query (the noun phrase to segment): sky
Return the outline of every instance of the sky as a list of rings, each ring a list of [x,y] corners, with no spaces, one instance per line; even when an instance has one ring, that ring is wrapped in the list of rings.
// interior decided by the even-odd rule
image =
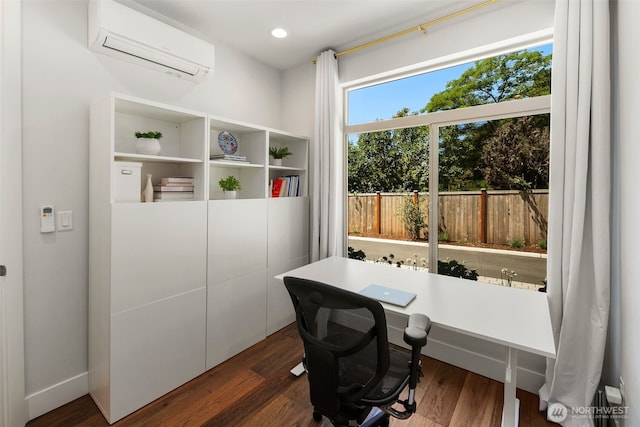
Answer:
[[[357,124],[392,118],[400,109],[407,107],[413,112],[418,112],[425,107],[434,94],[445,89],[446,83],[459,77],[467,68],[474,66],[472,62],[461,65],[372,86],[350,91],[349,95],[349,124]],[[541,50],[545,56],[550,53],[553,45],[549,44],[530,50]]]

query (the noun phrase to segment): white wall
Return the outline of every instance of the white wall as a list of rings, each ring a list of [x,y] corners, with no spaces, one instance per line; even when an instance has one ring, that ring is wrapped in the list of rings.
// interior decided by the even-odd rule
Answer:
[[[637,54],[637,42],[640,38],[640,3],[632,0],[620,0],[613,3],[618,12],[614,14],[613,26],[614,38],[617,38],[617,57],[612,68],[612,78],[614,82],[612,124],[614,128],[614,182],[620,185],[614,192],[618,196],[614,201],[614,229],[619,229],[619,241],[613,241],[613,253],[618,255],[612,266],[615,270],[617,264],[619,271],[613,275],[612,288],[612,306],[619,306],[619,319],[610,332],[615,337],[620,337],[613,343],[620,347],[610,352],[615,356],[609,360],[608,373],[618,373],[625,381],[625,404],[630,407],[628,413],[629,419],[625,420],[624,426],[636,426],[640,425],[640,335],[637,328],[640,323],[640,287],[638,281],[638,242],[640,242],[640,224],[637,219],[640,203],[637,193],[640,180],[640,170],[637,163],[640,158],[640,146],[637,133],[637,120],[640,109],[640,85],[637,80],[640,73],[640,60]],[[613,383],[617,386],[617,378],[610,378]]]
[[[31,418],[86,393],[88,293],[88,191],[89,105],[97,98],[114,91],[262,125],[281,128],[282,75],[278,72],[216,42],[216,66],[213,77],[205,83],[197,84],[91,52],[87,47],[87,3],[82,1],[33,1],[23,2],[23,45],[24,197],[25,339],[26,391]],[[54,204],[57,210],[73,210],[75,230],[40,235],[38,209],[44,203]]]

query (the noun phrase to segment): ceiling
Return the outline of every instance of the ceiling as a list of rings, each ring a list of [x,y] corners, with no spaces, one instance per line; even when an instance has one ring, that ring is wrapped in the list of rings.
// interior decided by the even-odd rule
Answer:
[[[259,0],[136,0],[119,0],[138,9],[147,9],[158,18],[167,17],[166,22],[192,29],[211,42],[222,42],[276,69],[284,70],[314,59],[322,51],[328,48],[340,51],[383,36],[415,26],[482,2],[478,0],[292,0],[281,1]],[[276,27],[284,27],[290,34],[286,39],[274,39],[269,32]]]

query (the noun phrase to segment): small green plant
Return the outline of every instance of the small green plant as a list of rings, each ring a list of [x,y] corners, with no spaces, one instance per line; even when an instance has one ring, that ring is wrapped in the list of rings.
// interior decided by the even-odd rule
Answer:
[[[235,176],[231,175],[226,178],[222,179],[219,180],[218,183],[221,189],[226,192],[227,191],[234,191],[241,190],[241,185],[239,181]]]
[[[353,234],[359,234],[361,233],[359,229],[358,228],[354,228],[352,231]]]
[[[542,249],[546,250],[547,248],[547,240],[546,238],[542,238],[544,239],[540,239],[537,243],[537,246],[541,248]]]
[[[517,272],[516,274],[515,271],[511,270],[511,271],[506,268],[502,268],[501,273],[501,279],[504,287],[505,283],[505,279],[506,281],[506,286],[511,287],[512,285],[513,279],[517,276]]]
[[[523,249],[525,246],[524,240],[523,239],[518,237],[514,237],[510,242],[509,244],[510,248],[515,249]]]
[[[449,232],[443,231],[439,233],[438,237],[439,241],[443,241],[447,242],[450,241],[450,237],[448,233]]]
[[[292,154],[294,154],[289,151],[288,147],[284,146],[286,147],[270,147],[269,150],[269,154],[275,159],[283,159]]]
[[[162,133],[160,132],[148,131],[150,132],[135,132],[136,139],[137,138],[158,139],[162,138]]]
[[[357,250],[357,251],[352,247],[348,246],[348,258],[353,259],[364,261],[366,257],[365,253],[361,250]]]
[[[403,202],[398,213],[401,219],[404,224],[405,230],[409,238],[413,240],[420,238],[422,230],[426,228],[425,215],[420,208],[420,202],[414,203],[411,196],[406,196]]]
[[[464,264],[464,260],[462,263],[458,263],[456,260],[452,260],[442,261],[438,260],[438,274],[449,276],[456,277],[477,281],[479,275],[478,274],[475,269],[468,269]]]

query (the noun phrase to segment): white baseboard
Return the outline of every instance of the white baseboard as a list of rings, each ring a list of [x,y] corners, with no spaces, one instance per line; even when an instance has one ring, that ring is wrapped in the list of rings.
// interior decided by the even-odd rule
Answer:
[[[88,394],[88,373],[85,372],[42,390],[29,395],[25,398],[27,406],[28,416],[28,420],[31,420],[76,399]]]

